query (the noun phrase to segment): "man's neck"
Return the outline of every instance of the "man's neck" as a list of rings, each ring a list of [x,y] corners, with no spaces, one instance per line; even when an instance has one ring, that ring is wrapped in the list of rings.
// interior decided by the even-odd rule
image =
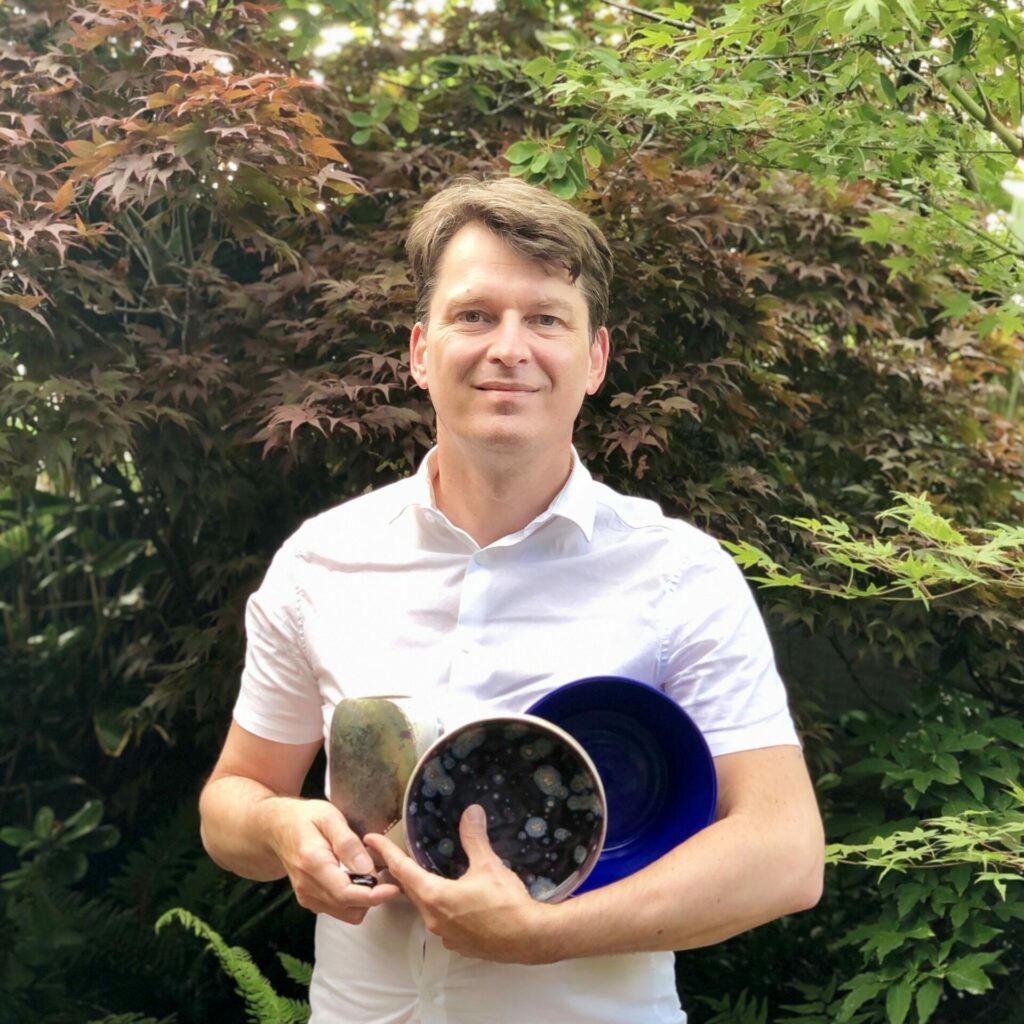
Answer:
[[[572,470],[572,455],[570,448],[541,457],[535,452],[524,454],[515,453],[495,459],[491,453],[485,460],[464,457],[464,453],[440,443],[434,454],[433,492],[436,505],[452,524],[465,531],[482,547],[522,529],[545,510],[565,484]]]

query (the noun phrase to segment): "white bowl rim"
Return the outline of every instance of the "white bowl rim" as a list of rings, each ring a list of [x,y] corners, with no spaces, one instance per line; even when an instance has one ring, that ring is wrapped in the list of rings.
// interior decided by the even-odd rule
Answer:
[[[509,712],[493,714],[461,723],[438,737],[427,749],[414,767],[406,786],[402,804],[402,820],[409,854],[419,866],[428,871],[432,868],[418,857],[410,839],[408,810],[414,782],[438,749],[463,732],[482,726],[521,723],[557,737],[577,755],[591,773],[602,812],[598,840],[576,872],[544,896],[539,898],[539,902],[559,902],[570,896],[588,877],[602,853],[607,833],[607,800],[602,780],[594,762],[582,745],[569,733],[554,723],[535,715]]]

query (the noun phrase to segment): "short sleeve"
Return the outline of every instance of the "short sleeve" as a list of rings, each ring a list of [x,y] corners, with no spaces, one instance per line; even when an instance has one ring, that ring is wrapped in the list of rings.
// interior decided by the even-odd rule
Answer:
[[[778,673],[767,629],[747,583],[735,562],[710,538],[693,531],[700,540],[688,554],[666,601],[661,679],[662,688],[688,712],[703,733],[714,756],[777,745],[800,745],[789,710],[785,688]]]
[[[319,690],[305,648],[295,575],[298,557],[293,546],[286,544],[276,555],[259,589],[250,596],[246,608],[246,654],[240,690],[233,712],[234,720],[245,729],[263,738],[286,743],[304,743],[323,738],[323,723]]]

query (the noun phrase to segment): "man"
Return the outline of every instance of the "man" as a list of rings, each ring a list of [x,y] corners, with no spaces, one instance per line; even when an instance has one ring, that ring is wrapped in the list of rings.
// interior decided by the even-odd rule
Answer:
[[[581,401],[601,386],[608,360],[607,293],[612,257],[600,230],[570,205],[514,179],[460,180],[426,203],[410,233],[408,247],[418,293],[417,320],[410,337],[410,370],[435,407],[437,442],[414,477],[346,503],[307,522],[280,550],[247,610],[248,649],[242,688],[224,750],[201,797],[204,843],[219,865],[256,880],[288,876],[302,905],[318,913],[316,968],[311,991],[314,1024],[513,1024],[682,1022],[670,951],[710,944],[816,902],[821,892],[823,838],[817,808],[761,619],[741,574],[713,540],[644,501],[624,497],[591,480],[570,444]],[[551,688],[592,675],[623,675],[656,684],[690,711],[715,753],[720,799],[715,823],[656,862],[624,880],[553,906],[535,901],[491,851],[478,807],[466,810],[460,830],[471,868],[456,882],[429,874],[382,836],[356,836],[333,804],[296,797],[341,697],[401,694],[480,703],[481,713],[523,710]],[[351,884],[347,872],[375,871],[374,861],[391,872],[372,890]]]

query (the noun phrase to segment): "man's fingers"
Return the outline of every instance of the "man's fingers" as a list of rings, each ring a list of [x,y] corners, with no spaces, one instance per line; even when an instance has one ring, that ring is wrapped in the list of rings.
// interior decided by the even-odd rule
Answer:
[[[399,896],[402,892],[397,886],[389,883],[382,883],[372,889],[350,884],[344,872],[340,872],[344,881],[338,885],[330,884],[312,885],[301,894],[296,890],[301,905],[315,913],[325,913],[351,924],[358,924],[369,910]]]
[[[372,874],[375,867],[372,859],[363,844],[351,829],[337,817],[328,815],[321,822],[321,829],[339,861],[354,874]]]
[[[407,892],[416,892],[421,888],[424,881],[434,879],[432,875],[420,867],[415,861],[393,842],[385,836],[372,833],[365,837],[366,846],[380,857],[386,865],[389,872]]]
[[[377,906],[392,899],[401,894],[401,889],[396,885],[388,883],[380,883],[372,889],[361,886],[350,885],[345,894],[345,901],[347,905],[367,909]]]
[[[466,808],[460,820],[460,837],[471,867],[476,862],[497,857],[490,844],[487,831],[486,814],[482,806],[475,803]]]

